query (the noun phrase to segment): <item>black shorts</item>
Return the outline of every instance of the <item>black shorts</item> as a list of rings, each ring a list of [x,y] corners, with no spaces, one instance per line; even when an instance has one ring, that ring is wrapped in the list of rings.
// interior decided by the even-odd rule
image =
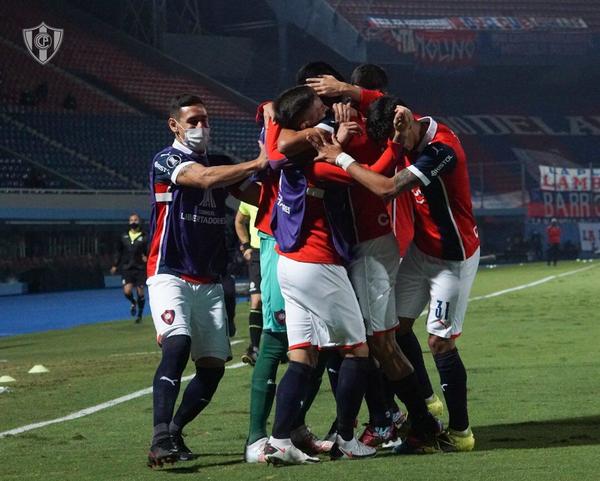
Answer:
[[[128,270],[122,272],[122,284],[124,285],[128,284],[132,284],[137,287],[140,286],[144,286],[146,282],[146,272],[141,270]]]
[[[251,254],[251,258],[248,264],[249,286],[249,294],[260,294],[261,275],[260,268],[260,249],[253,249]]]

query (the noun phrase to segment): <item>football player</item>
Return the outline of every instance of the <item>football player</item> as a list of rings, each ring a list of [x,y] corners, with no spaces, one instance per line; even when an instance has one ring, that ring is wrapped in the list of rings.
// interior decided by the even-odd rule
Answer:
[[[385,97],[376,101],[372,107],[386,113],[381,119],[381,128],[389,134],[394,129],[402,133],[398,140],[405,148],[404,168],[391,178],[383,176],[364,168],[344,151],[335,138],[331,140],[321,137],[311,139],[319,152],[318,158],[340,166],[354,179],[383,198],[391,198],[406,190],[412,191],[415,213],[414,240],[398,271],[396,297],[401,336],[411,336],[413,349],[402,349],[413,364],[422,363],[422,351],[412,330],[414,322],[425,306],[429,306],[427,321],[428,341],[439,375],[449,414],[448,430],[438,438],[442,449],[454,451],[468,451],[473,449],[475,440],[469,424],[467,408],[467,374],[456,346],[456,339],[461,333],[470,290],[476,274],[479,261],[479,239],[472,209],[469,181],[465,154],[457,137],[449,128],[430,117],[415,117],[408,108],[396,104],[393,98]],[[402,454],[410,448],[410,443],[404,443],[395,450]],[[389,123],[393,118],[393,128]]]
[[[186,94],[174,97],[170,106],[168,125],[174,136],[173,144],[160,151],[154,158],[150,172],[150,184],[152,199],[151,230],[147,268],[150,305],[162,357],[155,374],[153,385],[153,435],[147,463],[152,467],[194,457],[182,439],[182,429],[208,405],[224,373],[224,363],[231,358],[222,286],[219,279],[225,268],[226,260],[224,231],[225,225],[225,199],[228,194],[227,187],[243,200],[249,200],[252,195],[233,186],[266,167],[268,161],[263,149],[256,159],[236,165],[211,165],[207,152],[210,130],[207,110],[201,97]],[[179,408],[173,414],[180,387],[181,377],[191,353],[197,373],[185,389]]]

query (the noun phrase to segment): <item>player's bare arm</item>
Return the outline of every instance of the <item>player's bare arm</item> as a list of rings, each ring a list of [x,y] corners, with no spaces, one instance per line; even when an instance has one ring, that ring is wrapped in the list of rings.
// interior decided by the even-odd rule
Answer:
[[[238,211],[235,218],[234,224],[235,230],[239,240],[240,244],[240,250],[243,256],[246,261],[250,261],[250,257],[252,249],[250,245],[250,240],[249,227],[250,217],[245,215]]]
[[[361,92],[361,88],[351,84],[337,80],[333,75],[324,75],[316,78],[308,78],[306,82],[308,86],[314,89],[317,95],[328,97],[347,96],[356,102],[360,102]]]
[[[314,161],[325,161],[343,168],[354,180],[363,185],[377,195],[386,198],[395,197],[403,191],[408,190],[422,183],[418,177],[408,170],[404,169],[391,178],[372,171],[363,167],[349,155],[343,152],[342,144],[335,138],[329,140],[323,137],[314,135],[308,138],[318,154]],[[407,149],[412,148],[416,142],[414,120],[410,110],[399,106],[397,110],[393,121],[394,129],[393,141],[402,145]]]
[[[244,179],[254,173],[262,170],[268,166],[268,159],[263,144],[259,142],[260,152],[257,158],[249,161],[234,165],[230,165],[206,167],[198,163],[188,164],[182,167],[177,176],[176,182],[180,185],[205,189],[230,186]]]
[[[311,148],[311,144],[307,140],[307,135],[317,135],[320,131],[313,127],[298,131],[290,129],[282,129],[277,141],[277,149],[279,152],[287,157],[295,156]]]

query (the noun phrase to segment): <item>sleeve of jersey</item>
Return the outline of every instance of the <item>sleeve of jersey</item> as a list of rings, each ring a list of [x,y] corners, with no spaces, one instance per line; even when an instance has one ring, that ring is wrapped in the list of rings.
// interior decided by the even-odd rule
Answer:
[[[266,127],[265,138],[264,144],[270,167],[275,170],[282,168],[288,159],[277,150],[277,142],[282,129],[277,123],[270,119]]]
[[[155,183],[167,183],[171,182],[176,185],[177,176],[184,166],[195,163],[190,161],[181,162],[181,157],[177,154],[172,154],[166,155],[164,154],[154,159],[153,168],[155,172]]]
[[[382,175],[387,175],[392,173],[402,155],[402,147],[398,144],[388,140],[388,146],[376,162],[371,165],[361,164],[362,167]],[[352,177],[340,167],[324,162],[315,162],[310,165],[311,172],[316,179],[323,181],[329,181],[348,184],[354,183]]]
[[[364,115],[366,115],[366,112],[371,103],[372,103],[384,95],[381,91],[375,90],[361,89],[360,99],[359,106],[359,111]]]
[[[456,152],[450,146],[440,143],[433,143],[428,145],[414,163],[408,166],[407,169],[417,176],[424,186],[430,185],[431,181],[445,173],[452,171],[457,162]]]
[[[248,206],[245,202],[240,202],[238,210],[241,214],[245,216],[250,217],[250,214]]]

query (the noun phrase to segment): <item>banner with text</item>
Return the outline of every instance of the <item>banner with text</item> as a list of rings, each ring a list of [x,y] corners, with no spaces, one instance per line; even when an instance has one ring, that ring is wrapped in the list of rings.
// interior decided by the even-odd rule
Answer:
[[[573,168],[539,165],[539,171],[540,175],[539,188],[531,191],[528,212],[530,217],[587,219],[594,218],[600,218],[600,168]]]
[[[582,222],[578,224],[579,227],[580,241],[581,251],[593,252],[597,251],[600,247],[600,223],[586,223]]]

